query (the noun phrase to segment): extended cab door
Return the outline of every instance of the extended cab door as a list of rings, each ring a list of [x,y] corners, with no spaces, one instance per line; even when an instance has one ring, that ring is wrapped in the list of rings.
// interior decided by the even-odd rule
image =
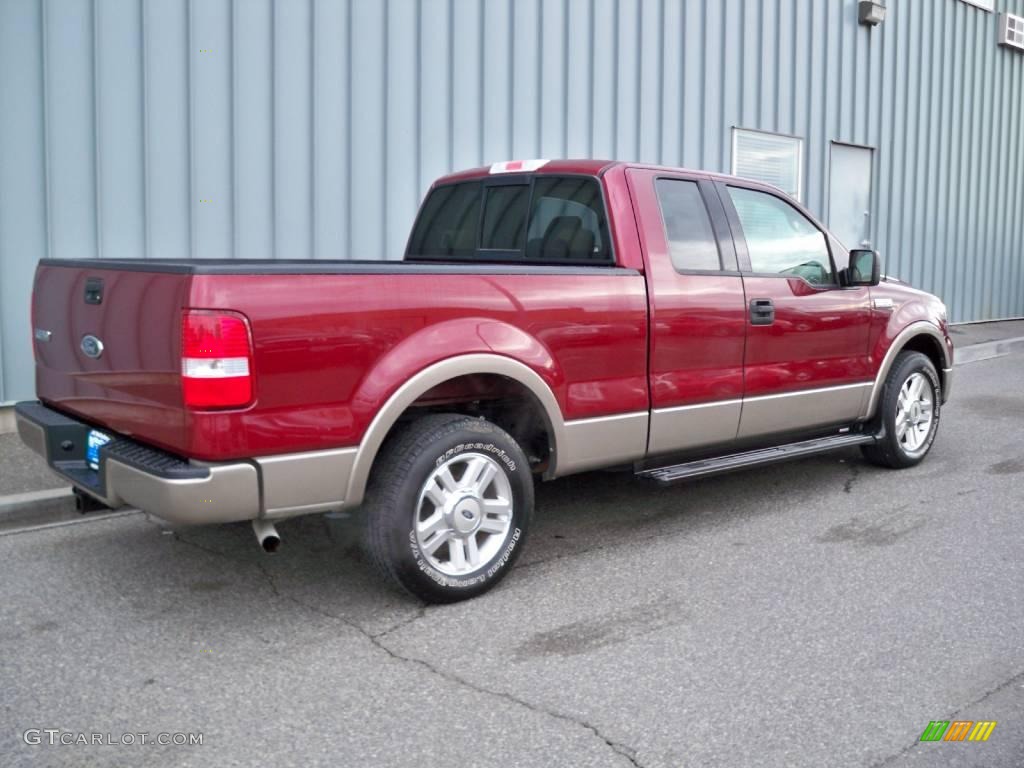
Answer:
[[[743,286],[725,212],[712,181],[703,175],[632,167],[627,174],[644,255],[650,314],[650,378],[651,414],[648,451],[652,455],[734,441],[738,430],[743,391],[743,355],[747,313]]]
[[[861,415],[873,381],[868,355],[870,294],[867,287],[844,288],[839,285],[833,250],[840,247],[809,215],[784,194],[733,181],[716,184],[731,225],[747,298],[744,402],[738,436],[744,438],[836,425],[856,420]]]

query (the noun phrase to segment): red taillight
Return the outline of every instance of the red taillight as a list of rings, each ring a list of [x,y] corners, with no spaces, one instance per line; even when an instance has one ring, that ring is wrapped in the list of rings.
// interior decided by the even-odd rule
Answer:
[[[185,406],[195,408],[229,408],[247,405],[252,399],[252,350],[248,325],[241,315],[213,311],[187,310],[183,313],[182,328],[182,383]]]

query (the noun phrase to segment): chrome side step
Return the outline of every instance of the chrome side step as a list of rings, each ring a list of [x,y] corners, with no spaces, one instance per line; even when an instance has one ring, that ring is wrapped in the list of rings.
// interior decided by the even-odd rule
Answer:
[[[645,470],[636,473],[637,477],[653,480],[664,485],[690,479],[773,463],[857,445],[869,444],[875,442],[875,435],[847,433],[718,457],[687,462],[674,465]]]

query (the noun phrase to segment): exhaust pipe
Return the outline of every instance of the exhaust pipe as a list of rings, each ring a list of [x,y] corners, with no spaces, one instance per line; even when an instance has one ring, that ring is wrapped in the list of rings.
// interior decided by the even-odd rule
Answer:
[[[273,523],[264,519],[257,519],[252,521],[252,526],[259,543],[263,550],[269,554],[276,552],[280,546],[281,540],[279,535]]]

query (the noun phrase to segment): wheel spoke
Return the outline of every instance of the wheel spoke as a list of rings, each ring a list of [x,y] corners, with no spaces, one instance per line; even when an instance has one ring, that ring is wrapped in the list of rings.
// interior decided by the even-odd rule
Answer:
[[[448,546],[450,563],[453,568],[458,571],[463,570],[466,565],[466,557],[464,544],[464,540],[453,536],[448,540]]]
[[[422,547],[425,554],[429,555],[433,555],[438,548],[447,541],[450,541],[452,537],[451,531],[447,529],[439,530],[432,538],[426,540]]]
[[[482,494],[497,473],[496,467],[486,459],[479,456],[468,462],[465,472],[460,481],[460,488],[474,491],[478,494]]]
[[[443,488],[439,485],[435,479],[424,491],[424,496],[435,508],[439,509],[443,507],[446,501],[447,494]]]
[[[437,472],[435,476],[438,482],[447,493],[452,493],[456,491],[458,486],[449,468],[446,466]]]
[[[491,484],[497,474],[498,470],[494,464],[488,462],[481,471],[474,486],[475,491],[478,495],[482,496],[487,489]]]
[[[897,433],[897,439],[902,440],[907,433],[908,425],[907,421],[904,419],[902,422],[897,424],[896,435]]]
[[[912,400],[921,400],[921,393],[924,381],[922,376],[916,375],[911,378],[911,390],[910,392]]]
[[[506,515],[510,513],[512,509],[512,505],[510,499],[499,497],[494,499],[484,498],[482,501],[483,509],[486,514],[502,515]]]
[[[480,562],[480,555],[475,532],[466,538],[467,556],[468,562],[471,568],[476,568]]]
[[[423,538],[427,538],[439,531],[447,528],[443,512],[439,510],[436,511],[426,519],[417,523],[418,532]]]
[[[493,534],[500,534],[504,533],[508,525],[507,520],[493,517],[485,517],[481,522],[479,530],[486,533]]]

